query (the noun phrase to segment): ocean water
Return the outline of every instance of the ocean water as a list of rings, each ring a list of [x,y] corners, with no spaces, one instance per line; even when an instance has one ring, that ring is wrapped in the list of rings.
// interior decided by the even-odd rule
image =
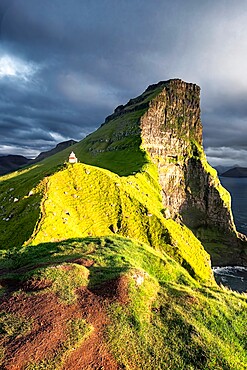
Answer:
[[[235,224],[238,231],[247,235],[247,178],[236,178],[224,177],[220,177],[220,180],[223,186],[230,192],[232,200],[232,209],[234,217]]]
[[[225,267],[213,267],[213,270],[216,282],[220,285],[221,284],[233,290],[237,291],[241,293],[243,292],[247,292],[247,268],[240,266],[227,266]]]
[[[230,192],[232,200],[232,208],[235,224],[238,231],[247,235],[247,178],[236,178],[220,177],[220,180],[223,186]],[[214,267],[213,269],[216,282],[232,289],[239,292],[247,292],[247,268],[239,266],[227,266],[225,267]]]

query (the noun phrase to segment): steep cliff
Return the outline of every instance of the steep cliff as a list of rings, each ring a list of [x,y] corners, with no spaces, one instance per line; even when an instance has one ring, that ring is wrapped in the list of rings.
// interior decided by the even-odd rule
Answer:
[[[149,86],[142,95],[129,101],[126,105],[117,107],[114,113],[106,119],[106,126],[117,121],[121,122],[122,137],[132,138],[136,135],[140,136],[141,147],[151,158],[158,168],[159,180],[162,190],[162,200],[164,208],[164,213],[167,218],[178,218],[196,233],[199,238],[204,241],[206,247],[215,257],[215,262],[219,263],[223,252],[228,262],[237,262],[234,248],[241,244],[240,240],[237,235],[231,210],[231,199],[229,194],[221,185],[216,172],[207,162],[202,145],[202,125],[200,115],[200,89],[197,85],[176,79],[167,81],[162,81],[157,84]],[[126,122],[133,113],[137,119],[135,123],[126,130]],[[217,248],[222,242],[225,246],[221,246],[221,252],[218,253]],[[114,144],[116,148],[116,140],[113,139]],[[230,250],[226,245],[232,245]]]
[[[158,165],[160,182],[162,189],[163,206],[168,209],[168,213],[173,217],[177,214],[181,215],[184,223],[193,228],[201,226],[215,226],[230,233],[235,230],[230,205],[230,197],[226,190],[221,186],[215,170],[210,167],[206,160],[202,145],[202,126],[200,116],[200,89],[197,85],[177,80],[172,80],[148,87],[148,91],[155,90],[158,86],[162,86],[162,90],[155,98],[151,100],[147,111],[142,117],[140,122],[143,147],[151,156],[153,161]]]

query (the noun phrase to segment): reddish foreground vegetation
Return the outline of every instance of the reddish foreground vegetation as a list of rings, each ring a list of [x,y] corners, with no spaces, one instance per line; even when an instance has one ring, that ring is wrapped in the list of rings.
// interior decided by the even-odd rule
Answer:
[[[106,311],[108,305],[115,301],[124,304],[128,302],[127,285],[127,279],[121,276],[119,279],[109,281],[91,291],[86,287],[82,287],[77,290],[77,299],[76,303],[67,305],[60,301],[54,293],[50,292],[45,293],[40,291],[46,284],[41,287],[39,282],[35,290],[34,282],[31,287],[25,287],[25,290],[31,289],[33,293],[22,291],[18,294],[14,294],[10,293],[3,296],[0,305],[0,310],[15,315],[32,322],[31,330],[25,335],[15,337],[7,342],[3,340],[1,344],[5,347],[5,355],[3,365],[3,370],[19,370],[23,369],[30,363],[38,363],[43,360],[48,360],[54,358],[59,350],[67,339],[66,324],[69,320],[79,318],[84,319],[93,326],[93,330],[89,336],[78,348],[71,351],[67,355],[62,367],[63,370],[96,369],[102,369],[115,370],[121,368],[111,354],[107,346],[104,333],[109,320]]]

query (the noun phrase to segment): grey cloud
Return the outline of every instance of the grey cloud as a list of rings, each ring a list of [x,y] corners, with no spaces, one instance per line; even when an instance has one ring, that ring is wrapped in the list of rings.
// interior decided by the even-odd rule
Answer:
[[[34,68],[28,79],[19,79],[9,76],[0,80],[0,153],[6,153],[6,142],[12,150],[15,146],[26,153],[27,147],[39,149],[52,146],[58,137],[79,139],[99,126],[118,104],[123,104],[133,97],[139,94],[150,84],[163,80],[176,77],[202,85],[202,118],[204,126],[205,147],[227,147],[239,150],[246,148],[247,84],[243,83],[243,74],[247,52],[245,44],[245,35],[240,32],[246,25],[243,15],[247,8],[247,3],[243,0],[234,3],[230,0],[219,2],[208,0],[201,2],[194,0],[181,1],[155,0],[151,2],[140,0],[126,1],[102,0],[91,1],[69,0],[1,0],[0,5],[0,54],[18,58]]]
[[[206,154],[209,161],[213,166],[223,165],[224,166],[232,166],[239,165],[243,167],[247,167],[247,149],[234,149],[230,147],[210,147],[206,149]]]
[[[211,108],[209,109],[206,108],[202,115],[202,119],[204,124],[204,141],[206,146],[223,146],[236,148],[239,147],[240,149],[246,147],[247,143],[247,92],[231,94],[230,90],[222,95],[221,90],[218,94],[217,98],[211,100],[211,104],[207,105]]]

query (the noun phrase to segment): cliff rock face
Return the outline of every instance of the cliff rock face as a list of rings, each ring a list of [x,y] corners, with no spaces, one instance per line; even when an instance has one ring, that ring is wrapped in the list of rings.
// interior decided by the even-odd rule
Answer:
[[[140,120],[142,140],[144,149],[149,153],[152,159],[158,166],[159,176],[162,192],[163,204],[168,215],[174,216],[180,214],[184,223],[189,227],[196,228],[203,226],[213,226],[231,233],[235,230],[230,205],[230,197],[225,189],[221,186],[216,173],[207,163],[202,146],[202,126],[200,116],[200,89],[197,85],[181,81],[176,79],[150,86],[146,91],[155,90],[157,86],[162,87],[161,92],[150,101],[148,109]]]
[[[231,201],[229,193],[222,187],[217,176],[217,172],[207,162],[202,145],[202,125],[200,115],[200,86],[177,79],[173,79],[149,86],[143,94],[136,98],[130,100],[127,104],[117,107],[112,115],[106,118],[105,124],[114,123],[115,127],[119,126],[118,132],[119,138],[140,136],[143,149],[149,154],[152,160],[158,166],[159,179],[162,190],[162,198],[166,217],[176,218],[178,215],[186,225],[194,230],[211,227],[228,235],[237,236],[231,210]],[[116,137],[112,137],[112,141],[116,144]],[[136,120],[130,120],[131,116],[135,116]],[[111,150],[109,146],[105,150]]]

